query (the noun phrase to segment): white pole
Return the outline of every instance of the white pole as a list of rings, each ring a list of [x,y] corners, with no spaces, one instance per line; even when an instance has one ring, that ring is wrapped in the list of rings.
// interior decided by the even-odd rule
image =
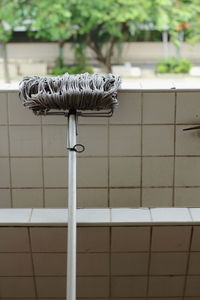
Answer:
[[[76,300],[76,151],[69,150],[68,163],[68,243],[67,264],[67,300]],[[67,136],[69,142],[68,147],[73,148],[76,143],[76,114],[70,114],[68,124],[68,138]]]

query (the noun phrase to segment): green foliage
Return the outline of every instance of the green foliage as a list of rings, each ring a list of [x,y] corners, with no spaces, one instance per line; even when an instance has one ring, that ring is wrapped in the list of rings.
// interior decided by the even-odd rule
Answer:
[[[61,75],[65,73],[74,74],[78,74],[87,72],[89,73],[93,73],[93,70],[91,66],[85,66],[83,67],[79,65],[76,65],[72,66],[68,66],[61,68],[55,67],[50,70],[50,74],[57,76],[57,75]]]
[[[73,31],[71,25],[71,20],[70,1],[62,0],[32,0],[32,8],[33,8],[31,12],[30,17],[33,21],[30,29],[32,34],[37,38],[41,38],[50,41],[63,41],[68,39],[71,35]]]
[[[23,1],[18,0],[14,1],[8,0],[0,0],[0,40],[1,42],[5,42],[9,41],[12,35],[13,29],[13,27],[19,24],[21,20],[20,21],[20,16],[19,12],[20,8],[20,3]]]
[[[156,68],[156,72],[159,73],[188,73],[192,66],[192,64],[189,60],[185,59],[179,59],[175,57],[171,57],[166,60],[163,60],[157,64]]]

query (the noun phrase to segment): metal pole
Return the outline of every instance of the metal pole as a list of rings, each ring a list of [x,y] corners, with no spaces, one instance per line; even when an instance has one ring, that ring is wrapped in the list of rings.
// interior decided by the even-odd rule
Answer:
[[[76,300],[76,151],[69,150],[68,162],[68,243],[67,264],[67,300]],[[68,123],[68,147],[73,148],[76,143],[76,114],[69,114]]]

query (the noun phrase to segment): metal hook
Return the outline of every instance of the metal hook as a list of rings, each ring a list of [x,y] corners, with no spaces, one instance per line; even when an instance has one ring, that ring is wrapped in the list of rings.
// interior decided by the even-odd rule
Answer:
[[[200,129],[200,126],[194,126],[196,127],[184,128],[183,131],[188,131],[193,130]]]

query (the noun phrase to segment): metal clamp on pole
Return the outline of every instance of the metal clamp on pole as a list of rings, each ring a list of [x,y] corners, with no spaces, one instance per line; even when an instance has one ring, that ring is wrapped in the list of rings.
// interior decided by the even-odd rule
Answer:
[[[72,147],[73,148],[68,147],[66,148],[70,151],[74,151],[78,153],[81,153],[85,151],[85,146],[81,144],[77,144]]]

